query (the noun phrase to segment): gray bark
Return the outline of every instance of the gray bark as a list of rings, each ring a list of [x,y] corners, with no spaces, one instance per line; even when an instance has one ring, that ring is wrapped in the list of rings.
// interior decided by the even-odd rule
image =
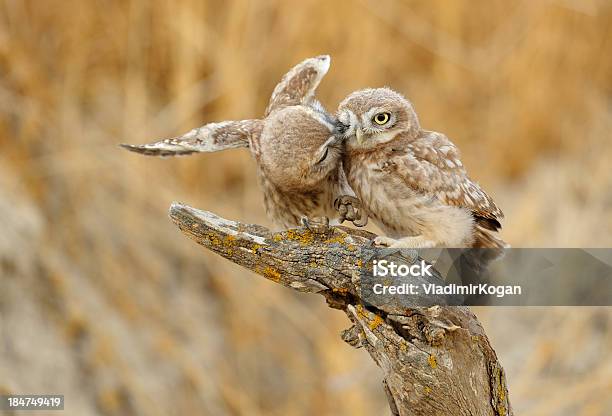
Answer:
[[[354,325],[342,333],[343,340],[355,347],[364,347],[384,373],[383,387],[387,395],[392,415],[512,415],[504,371],[482,327],[473,313],[466,307],[441,306],[410,308],[392,302],[378,307],[365,306],[360,296],[360,277],[363,260],[361,255],[374,235],[365,231],[340,226],[299,228],[275,233],[264,227],[226,220],[211,213],[175,203],[170,208],[170,217],[182,232],[202,246],[272,281],[302,292],[319,293],[325,297],[329,306],[345,312]]]

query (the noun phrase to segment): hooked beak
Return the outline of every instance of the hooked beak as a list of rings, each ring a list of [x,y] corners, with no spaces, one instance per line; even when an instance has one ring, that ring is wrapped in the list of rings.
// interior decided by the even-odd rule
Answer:
[[[362,130],[358,127],[356,127],[355,130],[355,134],[358,145],[362,145],[363,143],[363,134]]]
[[[334,135],[343,139],[349,137],[347,136],[352,135],[350,131],[350,124],[345,124],[339,120],[336,120],[334,126]],[[357,141],[359,145],[362,145],[364,140],[364,136],[363,132],[357,122],[354,129],[354,133]]]

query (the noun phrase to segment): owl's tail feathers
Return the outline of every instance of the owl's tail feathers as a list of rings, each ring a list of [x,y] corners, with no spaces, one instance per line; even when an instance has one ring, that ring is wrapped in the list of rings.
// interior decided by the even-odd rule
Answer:
[[[120,146],[128,150],[145,155],[162,157],[186,155],[203,152],[215,152],[233,148],[250,147],[254,139],[258,139],[263,127],[263,120],[251,120],[229,121],[208,124],[190,131],[184,135],[161,140],[152,143],[139,145],[121,144]]]
[[[477,225],[475,232],[475,239],[473,245],[474,248],[482,248],[501,249],[510,248],[510,245],[502,240],[493,235],[488,231],[478,226]]]
[[[490,263],[503,257],[505,249],[510,248],[509,244],[491,234],[489,231],[477,226],[475,230],[475,237],[472,247],[466,250],[464,257],[468,266],[482,278],[482,274],[486,271]]]

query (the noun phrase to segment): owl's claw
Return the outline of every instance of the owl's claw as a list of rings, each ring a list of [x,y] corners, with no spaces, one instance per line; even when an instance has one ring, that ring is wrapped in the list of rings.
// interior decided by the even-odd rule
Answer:
[[[385,254],[388,255],[399,253],[399,255],[405,259],[409,260],[411,264],[415,262],[419,257],[418,251],[413,248],[408,248],[402,245],[402,240],[398,240],[383,236],[378,236],[369,242],[369,246],[375,248],[383,248],[387,249]]]
[[[424,237],[420,235],[416,236],[404,237],[399,239],[395,239],[383,236],[378,236],[373,241],[373,247],[384,247],[396,249],[418,249],[433,248],[437,246],[435,242]]]
[[[368,217],[359,199],[355,197],[347,195],[342,195],[335,199],[334,204],[334,208],[338,211],[339,221],[341,223],[347,220],[352,222],[356,227],[364,227],[368,222]]]
[[[309,218],[305,216],[300,217],[300,221],[301,225],[316,234],[322,234],[328,231],[330,227],[329,226],[329,218],[325,217],[317,217]]]
[[[383,248],[387,248],[394,247],[398,240],[383,236],[377,236],[377,237],[373,239],[371,243],[373,247]]]

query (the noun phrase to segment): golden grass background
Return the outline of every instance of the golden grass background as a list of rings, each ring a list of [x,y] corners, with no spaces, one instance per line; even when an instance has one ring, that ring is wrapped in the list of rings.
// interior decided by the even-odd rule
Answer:
[[[328,52],[333,64],[318,93],[330,110],[354,89],[388,85],[412,99],[424,127],[444,132],[458,144],[470,173],[493,194],[507,215],[502,236],[514,246],[609,247],[612,243],[612,4],[598,0],[495,1],[290,1],[0,0],[0,391],[66,394],[66,415],[360,415],[387,414],[380,373],[364,351],[350,349],[337,335],[349,322],[340,312],[328,310],[319,297],[298,295],[255,276],[203,250],[182,236],[165,216],[170,202],[176,199],[242,221],[267,224],[257,186],[254,163],[244,149],[177,159],[144,158],[117,149],[117,142],[140,143],[186,131],[210,121],[261,116],[273,86],[287,69],[306,57]],[[608,308],[482,308],[476,309],[507,371],[512,402],[518,415],[612,415],[612,310]]]

